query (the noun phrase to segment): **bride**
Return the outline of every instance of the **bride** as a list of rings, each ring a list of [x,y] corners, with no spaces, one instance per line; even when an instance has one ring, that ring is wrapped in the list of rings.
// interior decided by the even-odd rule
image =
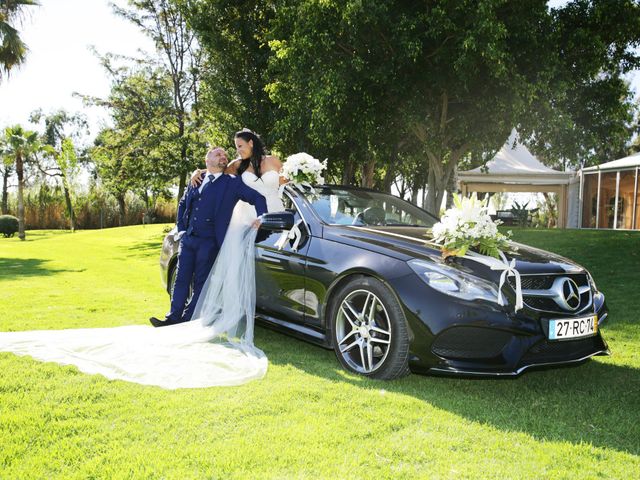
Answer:
[[[257,230],[251,226],[257,217],[254,207],[244,202],[237,203],[222,246],[200,295],[191,321],[159,328],[140,325],[106,328],[32,331],[0,333],[0,351],[7,351],[41,360],[77,366],[82,372],[148,385],[154,385],[170,389],[238,385],[264,376],[269,365],[264,352],[253,345],[253,334],[255,307],[255,241]],[[239,158],[230,164],[225,172],[239,175],[245,184],[261,193],[266,198],[268,211],[285,210],[278,194],[280,162],[276,157],[267,156],[261,139],[252,131],[244,129],[235,134],[234,139]],[[194,175],[192,181],[196,182],[200,175]]]

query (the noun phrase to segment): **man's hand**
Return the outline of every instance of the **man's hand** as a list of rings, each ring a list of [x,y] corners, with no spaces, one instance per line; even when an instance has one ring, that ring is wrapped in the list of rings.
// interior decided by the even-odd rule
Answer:
[[[175,234],[174,235],[174,240],[176,241],[180,241],[180,240],[186,232],[184,231],[180,231]]]
[[[260,218],[258,218],[252,223],[251,227],[257,230],[260,228],[262,222]]]
[[[206,170],[207,169],[196,169],[192,174],[190,181],[190,185],[195,188],[196,187],[197,187],[201,184],[203,180],[202,175]]]

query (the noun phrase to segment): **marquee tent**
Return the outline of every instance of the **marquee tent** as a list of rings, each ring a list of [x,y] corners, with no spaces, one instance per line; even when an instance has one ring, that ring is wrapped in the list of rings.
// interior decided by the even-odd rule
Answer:
[[[522,144],[517,141],[517,133],[514,128],[506,142],[497,154],[484,167],[480,167],[467,171],[458,172],[458,179],[463,196],[471,192],[549,192],[558,194],[558,227],[577,227],[579,212],[577,201],[579,186],[579,182],[575,172],[564,172],[551,169],[543,164]]]

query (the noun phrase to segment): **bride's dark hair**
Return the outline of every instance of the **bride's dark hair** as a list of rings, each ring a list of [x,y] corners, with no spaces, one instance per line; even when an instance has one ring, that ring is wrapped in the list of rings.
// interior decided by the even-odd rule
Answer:
[[[252,154],[250,158],[241,160],[237,173],[238,176],[242,175],[247,169],[250,164],[252,166],[257,177],[261,177],[260,165],[262,160],[266,153],[264,144],[258,135],[254,132],[245,128],[235,133],[234,138],[241,138],[247,142],[251,140],[253,143]]]

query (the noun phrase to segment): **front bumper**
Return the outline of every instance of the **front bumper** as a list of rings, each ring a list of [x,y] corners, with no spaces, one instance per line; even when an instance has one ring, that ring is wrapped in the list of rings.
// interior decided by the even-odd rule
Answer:
[[[399,279],[394,287],[402,300],[411,333],[410,366],[413,372],[434,374],[503,377],[516,376],[530,368],[579,363],[593,356],[611,354],[599,328],[596,335],[572,340],[548,341],[546,332],[549,319],[559,316],[549,316],[526,308],[514,315],[512,307],[505,308],[485,302],[464,302],[439,294],[425,296],[424,292],[417,292],[415,281]],[[602,293],[598,293],[593,299],[593,309],[583,315],[597,313],[599,326],[607,320],[608,312]]]

